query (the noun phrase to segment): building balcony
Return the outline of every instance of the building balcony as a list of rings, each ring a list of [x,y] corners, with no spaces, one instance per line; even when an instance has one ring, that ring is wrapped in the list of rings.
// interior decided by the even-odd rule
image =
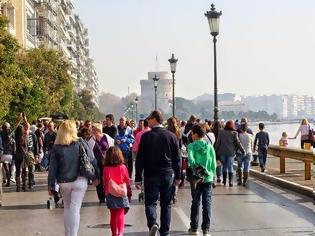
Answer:
[[[25,34],[27,34],[27,38],[26,36],[27,41],[26,44],[27,44],[27,48],[34,48],[36,45],[36,41],[34,35],[32,35],[28,32]]]

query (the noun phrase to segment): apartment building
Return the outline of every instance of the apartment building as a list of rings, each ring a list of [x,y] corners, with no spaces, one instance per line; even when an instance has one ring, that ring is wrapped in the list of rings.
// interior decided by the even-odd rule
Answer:
[[[315,97],[303,95],[271,95],[269,96],[252,96],[242,97],[242,101],[248,106],[249,110],[256,111],[266,111],[270,114],[276,113],[280,119],[284,119],[307,118],[313,118],[315,115]]]
[[[9,21],[8,29],[11,34],[15,36],[18,41],[23,47],[27,48],[31,48],[35,47],[35,33],[34,31],[35,27],[34,23],[32,26],[30,19],[35,18],[35,5],[33,0],[0,0],[0,15],[3,15],[7,17]]]
[[[90,89],[93,96],[95,104],[97,105],[98,89],[99,85],[97,75],[93,64],[93,60],[90,58],[89,47],[88,30],[84,25],[78,15],[74,15],[74,6],[72,0],[0,0],[0,14],[7,16],[9,20],[9,30],[17,39],[20,44],[25,48],[31,48],[43,46],[61,51],[72,67],[69,72],[72,78],[76,92],[86,88]]]

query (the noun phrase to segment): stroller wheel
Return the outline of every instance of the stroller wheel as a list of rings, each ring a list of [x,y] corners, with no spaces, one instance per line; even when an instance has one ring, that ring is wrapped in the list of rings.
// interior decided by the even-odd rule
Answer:
[[[176,204],[177,202],[177,198],[174,196],[172,200],[173,200],[173,204]]]
[[[144,200],[143,197],[144,199],[143,194],[144,193],[139,193],[138,197],[138,201],[141,202]]]

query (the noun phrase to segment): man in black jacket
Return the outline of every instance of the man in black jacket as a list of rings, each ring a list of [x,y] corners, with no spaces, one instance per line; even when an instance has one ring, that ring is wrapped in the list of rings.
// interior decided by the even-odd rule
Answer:
[[[142,172],[144,175],[145,207],[145,211],[147,219],[147,223],[150,230],[150,236],[155,236],[159,229],[161,236],[168,236],[170,231],[171,211],[172,187],[173,185],[177,186],[181,183],[180,177],[181,163],[179,147],[176,136],[172,133],[161,126],[163,121],[162,114],[158,111],[153,111],[148,118],[149,126],[152,130],[144,134],[141,139],[136,162],[136,178],[135,180],[137,189],[141,189],[142,179]],[[161,217],[161,221],[160,230],[157,222],[156,205],[160,195]]]

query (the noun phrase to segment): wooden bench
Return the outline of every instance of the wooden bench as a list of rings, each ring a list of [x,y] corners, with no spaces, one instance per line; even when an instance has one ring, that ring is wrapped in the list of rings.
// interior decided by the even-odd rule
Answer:
[[[276,145],[270,145],[268,150],[268,154],[276,157],[280,157],[280,173],[285,173],[285,159],[288,158],[297,160],[301,161],[305,163],[305,180],[311,180],[311,174],[312,176],[311,170],[312,162],[315,166],[315,156],[312,150],[304,150],[295,148],[291,148],[283,147]]]

